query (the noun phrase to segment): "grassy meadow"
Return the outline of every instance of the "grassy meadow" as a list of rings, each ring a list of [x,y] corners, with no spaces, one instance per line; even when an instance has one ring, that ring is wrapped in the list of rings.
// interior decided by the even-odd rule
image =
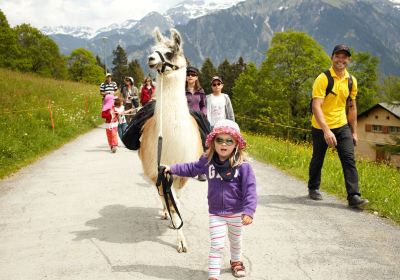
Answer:
[[[0,114],[1,118],[0,127],[0,179],[27,165],[47,153],[59,147],[70,140],[100,124],[101,99],[98,92],[98,86],[66,81],[60,81],[45,78],[26,73],[22,73],[0,69],[0,83],[2,87],[0,94]],[[49,107],[50,103],[54,126],[53,130]]]
[[[360,191],[363,197],[367,198],[370,202],[367,209],[378,212],[380,216],[387,217],[400,224],[400,173],[395,168],[381,164],[364,161],[357,161],[357,166],[359,174],[360,186]],[[312,152],[312,146],[309,144],[296,144],[276,138],[258,135],[246,134],[246,139],[248,143],[248,151],[250,155],[256,159],[273,165],[284,171],[305,181],[308,181],[308,167]],[[325,158],[322,174],[321,189],[329,193],[334,194],[344,199],[348,198],[347,197],[341,165],[336,152],[334,149],[329,149]],[[307,194],[306,187],[303,194]]]

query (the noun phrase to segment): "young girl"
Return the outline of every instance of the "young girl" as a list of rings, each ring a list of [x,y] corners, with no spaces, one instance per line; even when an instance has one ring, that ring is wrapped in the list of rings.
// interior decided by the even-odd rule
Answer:
[[[124,131],[127,127],[128,124],[127,123],[125,116],[125,108],[123,104],[123,100],[119,98],[116,98],[114,102],[115,110],[118,115],[118,134],[121,139]]]
[[[103,101],[102,114],[102,118],[105,118],[105,123],[107,124],[106,133],[109,145],[112,153],[115,153],[117,149],[118,143],[118,115],[115,110],[114,107],[114,95],[110,94],[108,94],[104,97]]]
[[[206,174],[208,179],[209,230],[211,243],[208,264],[209,262],[209,280],[218,280],[221,268],[220,263],[222,256],[226,234],[227,232],[230,243],[230,262],[232,273],[235,277],[245,277],[245,268],[241,259],[241,255],[242,225],[248,225],[252,223],[257,204],[256,185],[256,180],[252,169],[249,163],[245,161],[243,150],[247,144],[240,133],[239,126],[233,121],[225,119],[216,123],[211,133],[207,136],[206,143],[208,149],[205,154],[201,156],[197,162],[189,163],[175,164],[170,167],[166,167],[165,171],[180,176],[189,177],[193,177],[199,174]]]

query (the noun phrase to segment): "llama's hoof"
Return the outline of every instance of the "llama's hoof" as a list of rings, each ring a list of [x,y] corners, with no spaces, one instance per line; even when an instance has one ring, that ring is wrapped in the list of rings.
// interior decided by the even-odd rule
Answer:
[[[181,252],[186,253],[187,253],[188,250],[187,245],[182,242],[179,242],[178,248],[177,249],[178,253],[183,253]]]
[[[161,220],[167,220],[168,218],[168,213],[164,211],[162,211],[161,210],[160,215]]]

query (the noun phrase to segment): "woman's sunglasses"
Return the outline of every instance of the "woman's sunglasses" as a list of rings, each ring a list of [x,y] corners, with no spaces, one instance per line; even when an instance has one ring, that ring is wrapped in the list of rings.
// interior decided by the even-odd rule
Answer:
[[[197,77],[197,74],[193,73],[187,73],[187,76]]]
[[[222,145],[224,142],[227,146],[231,146],[234,145],[235,142],[234,141],[232,138],[229,138],[225,139],[221,137],[216,137],[216,140],[215,138],[216,143]]]
[[[222,84],[220,83],[213,83],[212,85],[213,87],[220,86]]]

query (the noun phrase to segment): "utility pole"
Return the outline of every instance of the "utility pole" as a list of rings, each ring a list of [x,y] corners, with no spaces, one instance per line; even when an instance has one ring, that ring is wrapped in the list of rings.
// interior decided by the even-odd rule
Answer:
[[[106,53],[106,42],[108,39],[108,37],[102,37],[103,47],[104,60],[105,70],[105,76],[107,73],[107,68]]]

